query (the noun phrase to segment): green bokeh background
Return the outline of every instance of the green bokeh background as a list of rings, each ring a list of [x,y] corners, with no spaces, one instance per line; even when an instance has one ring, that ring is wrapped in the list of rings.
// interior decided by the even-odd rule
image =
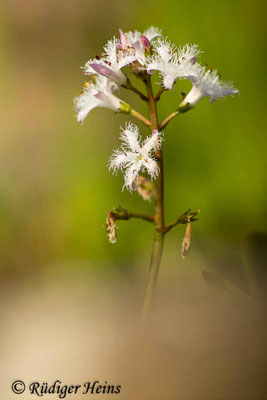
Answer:
[[[0,16],[1,86],[1,123],[0,232],[1,271],[6,277],[39,271],[49,265],[68,260],[92,260],[107,267],[111,264],[125,269],[137,261],[146,267],[152,239],[152,226],[141,221],[132,221],[120,224],[117,244],[113,246],[108,243],[102,224],[105,222],[106,210],[118,205],[141,212],[151,212],[152,205],[141,200],[136,193],[121,192],[122,176],[112,176],[106,165],[113,149],[119,146],[119,128],[128,118],[103,109],[94,109],[81,127],[77,122],[73,110],[73,99],[82,86],[84,79],[80,66],[95,54],[100,53],[103,46],[110,37],[118,34],[118,28],[144,30],[151,25],[162,28],[164,34],[178,45],[197,43],[203,51],[201,61],[217,68],[226,80],[232,80],[240,91],[240,95],[210,104],[206,98],[191,112],[179,117],[171,123],[165,133],[166,220],[170,221],[189,208],[201,210],[200,221],[194,225],[195,252],[214,252],[213,242],[219,241],[239,250],[244,236],[253,230],[264,230],[266,223],[266,136],[265,128],[266,96],[266,2],[242,0],[218,2],[207,0],[189,2],[167,0],[155,1],[37,0],[24,1],[12,0],[2,3]],[[161,120],[174,110],[181,97],[180,92],[189,90],[190,82],[177,82],[174,92],[165,93],[159,105],[159,115]],[[178,233],[174,230],[167,238],[167,249],[177,248],[177,254],[173,251],[171,260],[178,263],[182,232]],[[140,103],[134,96],[122,91],[122,95],[139,111],[146,113],[145,105]]]

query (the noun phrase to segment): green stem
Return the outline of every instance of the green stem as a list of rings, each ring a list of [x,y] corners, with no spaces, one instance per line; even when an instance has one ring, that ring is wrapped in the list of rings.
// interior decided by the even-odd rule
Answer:
[[[164,182],[163,159],[162,148],[156,151],[156,156],[160,170],[158,177],[157,176],[156,189],[155,216],[154,217],[156,230],[155,230],[153,246],[151,256],[147,285],[142,316],[142,322],[144,328],[146,324],[153,304],[154,293],[157,281],[158,273],[161,261],[164,242],[164,229],[165,225],[164,218]],[[160,129],[159,127],[157,112],[157,102],[153,94],[151,81],[151,77],[146,77],[148,78],[144,81],[147,87],[148,101],[148,107],[151,125],[151,131]]]
[[[147,322],[152,308],[154,296],[158,275],[162,254],[164,242],[164,233],[156,230],[155,232],[153,246],[152,250],[149,270],[149,274],[147,284],[145,298],[143,308],[142,319],[142,323],[144,329]]]
[[[150,127],[151,125],[150,121],[148,120],[142,115],[140,113],[133,109],[131,109],[130,112],[131,115],[138,119],[146,125],[146,126]]]
[[[184,213],[174,222],[173,222],[164,228],[163,227],[163,231],[165,234],[169,232],[171,229],[179,224],[186,224],[190,222],[193,222],[198,220],[199,219],[195,218],[200,212],[200,210],[198,209],[194,212],[190,212],[191,210],[189,209]]]
[[[160,100],[161,95],[164,93],[165,89],[162,87],[161,87],[155,97],[155,100],[156,102]]]
[[[142,100],[147,102],[148,100],[147,96],[144,95],[140,90],[133,86],[128,76],[127,79],[127,84],[123,86],[126,89],[130,90],[139,96]]]
[[[129,89],[130,90],[139,96],[143,101],[147,101],[148,100],[146,96],[140,91],[136,88],[132,86],[130,86]]]
[[[123,207],[117,207],[119,208],[115,208],[111,211],[108,211],[112,216],[115,220],[128,220],[132,218],[141,219],[145,220],[149,222],[153,222],[154,224],[154,216],[141,213],[134,213],[122,208]]]
[[[161,130],[167,126],[170,121],[178,115],[180,114],[180,111],[176,111],[172,113],[162,122],[162,123],[160,127],[160,131]]]

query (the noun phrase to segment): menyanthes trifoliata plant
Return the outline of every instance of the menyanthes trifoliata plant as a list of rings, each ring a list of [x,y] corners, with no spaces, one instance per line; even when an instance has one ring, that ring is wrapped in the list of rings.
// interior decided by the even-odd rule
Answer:
[[[96,107],[104,107],[119,113],[125,113],[141,121],[151,131],[146,137],[142,136],[137,126],[132,122],[128,122],[121,129],[119,137],[122,143],[119,149],[114,151],[108,163],[109,169],[115,172],[121,171],[124,176],[123,188],[131,192],[136,191],[144,201],[154,199],[154,213],[150,215],[128,211],[120,206],[108,211],[105,225],[110,243],[115,243],[117,239],[117,221],[135,218],[142,219],[154,224],[155,228],[154,239],[143,311],[143,321],[146,320],[151,307],[161,259],[165,235],[174,227],[179,224],[186,224],[185,236],[181,246],[183,259],[189,252],[191,240],[191,223],[195,221],[199,210],[192,213],[189,209],[173,222],[166,226],[164,216],[164,181],[162,148],[166,135],[163,140],[163,131],[171,120],[178,115],[189,111],[196,106],[201,99],[208,96],[211,103],[220,98],[240,92],[229,82],[223,82],[216,70],[207,69],[199,63],[200,50],[197,45],[187,44],[179,48],[163,36],[161,30],[151,27],[144,32],[130,31],[126,33],[119,29],[119,37],[109,40],[105,46],[101,55],[89,60],[83,68],[84,72],[88,77],[80,94],[75,99],[75,107],[77,114],[77,120],[82,123],[88,114]],[[181,102],[177,101],[177,108],[168,115],[161,123],[158,119],[157,106],[162,94],[167,91],[174,89],[175,84],[182,79],[186,79],[192,82],[192,88],[183,98]],[[143,101],[147,103],[149,117],[147,118],[132,108],[130,104],[123,100],[119,91],[120,87],[132,91]],[[143,81],[145,92],[141,91],[132,84],[132,76]],[[154,75],[160,83],[159,90],[155,94],[151,83]]]

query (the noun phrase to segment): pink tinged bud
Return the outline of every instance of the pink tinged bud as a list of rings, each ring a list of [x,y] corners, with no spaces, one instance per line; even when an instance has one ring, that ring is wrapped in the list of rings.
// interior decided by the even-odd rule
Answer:
[[[155,189],[150,179],[144,177],[140,175],[136,178],[135,185],[139,195],[141,196],[143,200],[147,200],[150,201],[153,195],[154,197],[155,195]]]
[[[135,41],[133,44],[133,46],[136,51],[140,51],[141,50],[141,46],[139,41]]]
[[[121,46],[122,44],[122,49],[125,49],[126,45],[126,38],[122,30],[120,28],[119,30],[120,36]]]
[[[143,46],[145,49],[146,50],[149,52],[151,47],[150,42],[146,36],[142,35],[141,34],[141,39]]]
[[[117,79],[117,74],[109,68],[103,65],[97,63],[93,63],[89,65],[99,74],[108,77],[106,78]]]
[[[190,61],[191,61],[192,64],[195,64],[197,60],[197,58],[196,57],[192,57]]]

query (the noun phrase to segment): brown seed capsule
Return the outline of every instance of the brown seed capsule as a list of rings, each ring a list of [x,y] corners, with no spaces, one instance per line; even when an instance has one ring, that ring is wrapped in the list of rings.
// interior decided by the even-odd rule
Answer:
[[[181,255],[183,259],[186,257],[190,249],[191,241],[191,224],[192,223],[188,222],[185,233],[184,238],[182,244],[182,248]]]
[[[117,239],[117,231],[116,233],[117,228],[115,222],[115,220],[111,211],[108,211],[107,216],[106,223],[105,227],[108,234],[109,240],[109,242],[113,244],[116,243]]]

